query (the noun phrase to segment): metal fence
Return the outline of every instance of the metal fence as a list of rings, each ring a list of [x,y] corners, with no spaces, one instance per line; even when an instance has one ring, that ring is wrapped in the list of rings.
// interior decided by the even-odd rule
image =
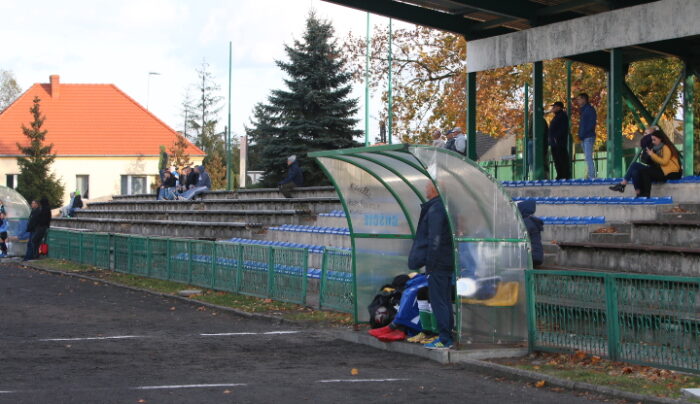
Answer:
[[[691,278],[645,275],[596,273],[591,272],[531,270],[527,272],[529,340],[531,349],[545,351],[582,351],[616,360],[700,373],[700,278]]]
[[[324,252],[322,269],[309,268],[308,249],[182,239],[73,231],[58,229],[49,229],[48,240],[50,257],[141,276],[173,281],[208,288],[306,305],[307,285],[310,279],[316,279],[320,282],[319,295],[320,307],[351,313],[354,309],[354,279],[352,275],[351,255],[349,251],[329,249]]]

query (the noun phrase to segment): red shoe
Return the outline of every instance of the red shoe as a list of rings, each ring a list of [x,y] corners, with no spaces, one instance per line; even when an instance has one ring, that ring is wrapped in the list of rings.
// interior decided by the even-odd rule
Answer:
[[[377,337],[380,341],[385,342],[390,342],[401,341],[405,339],[406,337],[406,333],[398,329],[397,329],[395,330],[394,330],[389,333],[383,334]]]
[[[388,325],[383,327],[374,329],[371,329],[367,332],[371,335],[375,337],[376,337],[390,332],[394,330]]]

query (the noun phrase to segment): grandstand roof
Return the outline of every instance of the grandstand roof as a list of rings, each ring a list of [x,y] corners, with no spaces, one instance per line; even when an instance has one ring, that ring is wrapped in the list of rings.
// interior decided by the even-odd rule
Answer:
[[[462,35],[468,40],[481,39],[505,34],[609,11],[653,2],[653,0],[465,0],[323,0],[328,2],[354,8],[420,25],[426,26]],[[629,47],[625,48],[625,60],[630,61],[666,56],[676,56],[688,60],[700,60],[700,39],[696,36]],[[609,64],[609,54],[604,50],[567,57],[570,59],[606,68]],[[660,21],[666,25],[673,21]]]
[[[40,109],[45,118],[43,129],[47,130],[46,142],[54,144],[53,152],[60,156],[153,156],[159,154],[160,144],[168,148],[173,145],[179,134],[113,84],[68,84],[60,83],[58,75],[51,75],[49,83],[35,83],[7,108],[0,113],[0,155],[19,155],[16,143],[27,144],[27,139],[22,133],[21,125],[29,126],[33,118],[30,112],[35,96],[41,100]],[[203,156],[204,152],[189,142],[187,153],[194,156]]]

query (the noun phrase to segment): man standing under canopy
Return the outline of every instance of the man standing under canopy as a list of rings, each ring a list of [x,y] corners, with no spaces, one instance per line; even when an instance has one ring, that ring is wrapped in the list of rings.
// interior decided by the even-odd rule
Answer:
[[[421,205],[421,211],[414,241],[408,257],[408,267],[412,270],[417,270],[424,266],[428,277],[428,287],[430,303],[438,326],[439,334],[439,339],[424,345],[427,349],[450,349],[453,345],[452,331],[454,327],[453,309],[451,299],[453,287],[452,282],[454,271],[454,256],[452,236],[446,211],[442,200],[433,184],[429,182],[426,186],[425,190],[428,201]]]

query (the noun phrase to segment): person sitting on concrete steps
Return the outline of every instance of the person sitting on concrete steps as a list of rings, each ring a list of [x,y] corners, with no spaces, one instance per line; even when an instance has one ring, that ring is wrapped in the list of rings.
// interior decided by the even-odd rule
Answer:
[[[288,171],[287,175],[283,180],[278,183],[279,191],[283,194],[285,198],[292,198],[291,192],[295,187],[299,187],[303,186],[304,181],[303,177],[303,173],[298,163],[296,155],[292,155],[287,158]]]
[[[636,162],[631,165],[627,175],[622,182],[609,188],[612,190],[623,192],[625,187],[629,180],[632,180],[637,197],[650,197],[651,188],[652,182],[665,182],[669,180],[677,179],[681,178],[682,174],[680,163],[680,153],[664,132],[657,127],[650,127],[651,142],[651,146],[641,152],[645,153],[651,161],[651,165],[646,165]]]
[[[656,164],[647,156],[645,156],[644,150],[652,145],[651,138],[651,134],[658,130],[660,130],[658,126],[652,125],[645,129],[642,137],[640,140],[640,146],[642,149],[639,154],[629,166],[623,179],[620,183],[610,186],[609,189],[615,191],[623,193],[628,183],[635,180],[639,181],[640,177],[638,171],[646,167],[650,164]],[[636,161],[638,156],[640,161]]]
[[[163,179],[158,191],[158,200],[171,200],[175,199],[176,183],[176,179],[171,173],[171,172],[166,170],[163,174]]]
[[[198,174],[198,179],[196,185],[177,197],[177,199],[182,200],[191,200],[198,195],[203,193],[207,191],[211,188],[211,180],[209,176],[204,167],[200,165],[201,166],[196,166],[194,170]]]

